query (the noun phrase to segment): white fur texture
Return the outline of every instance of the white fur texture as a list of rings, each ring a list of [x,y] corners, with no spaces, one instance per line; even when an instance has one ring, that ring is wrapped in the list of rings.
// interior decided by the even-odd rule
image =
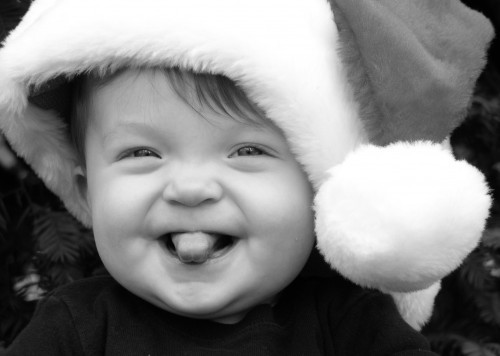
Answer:
[[[385,148],[367,145],[350,154],[342,164],[329,170],[330,177],[320,189],[315,200],[318,247],[328,263],[346,277],[358,284],[395,292],[405,292],[425,289],[455,269],[477,244],[481,236],[489,210],[490,199],[483,175],[475,168],[463,161],[456,161],[449,151],[439,145],[426,142],[418,142],[413,144],[403,143],[393,144]]]
[[[241,85],[249,95],[285,133],[297,158],[303,165],[314,185],[318,187],[327,168],[337,163],[364,138],[355,103],[337,52],[338,34],[329,5],[325,0],[257,0],[251,1],[215,0],[36,0],[20,25],[8,37],[0,54],[0,129],[4,131],[18,153],[28,161],[42,178],[52,177],[48,185],[60,196],[71,211],[89,226],[90,220],[73,193],[78,191],[67,184],[74,169],[73,160],[67,160],[69,144],[57,117],[37,123],[48,127],[31,132],[31,125],[25,123],[38,118],[29,115],[27,96],[29,85],[39,85],[58,75],[72,75],[92,69],[126,66],[178,66],[192,70],[224,74]],[[53,132],[50,140],[25,141],[21,137],[45,131]]]
[[[441,286],[440,282],[436,282],[426,289],[414,292],[401,293],[395,292],[389,292],[395,302],[399,312],[405,321],[416,330],[420,330],[430,318],[432,314],[435,298],[439,291]]]

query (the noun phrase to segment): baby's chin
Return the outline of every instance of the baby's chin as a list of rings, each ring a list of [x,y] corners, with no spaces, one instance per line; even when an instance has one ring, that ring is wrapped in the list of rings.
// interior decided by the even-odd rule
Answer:
[[[222,324],[236,324],[242,321],[248,313],[252,309],[259,305],[274,305],[276,300],[276,295],[252,301],[244,299],[227,301],[219,300],[215,300],[211,303],[190,303],[192,304],[167,302],[157,297],[148,297],[137,295],[142,298],[159,308],[176,315],[192,319],[204,320],[211,321]]]
[[[218,313],[200,314],[195,314],[191,313],[185,314],[177,313],[173,310],[172,313],[193,319],[207,320],[222,324],[231,325],[236,324],[240,322],[245,318],[249,311],[258,305],[268,304],[273,305],[272,303],[260,303],[239,311],[223,311]]]
[[[246,308],[237,309],[227,308],[199,308],[175,308],[169,305],[162,303],[160,305],[153,303],[157,306],[173,314],[192,319],[204,320],[211,321],[222,324],[236,324],[243,320],[253,306]]]

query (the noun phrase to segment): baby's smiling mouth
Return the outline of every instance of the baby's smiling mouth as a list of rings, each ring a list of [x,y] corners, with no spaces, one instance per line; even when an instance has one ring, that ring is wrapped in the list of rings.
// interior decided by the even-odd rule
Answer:
[[[191,264],[202,264],[209,260],[220,257],[229,251],[235,243],[235,238],[228,235],[210,232],[197,231],[193,232],[183,231],[169,233],[163,236],[163,240],[170,253],[179,259],[182,263]]]

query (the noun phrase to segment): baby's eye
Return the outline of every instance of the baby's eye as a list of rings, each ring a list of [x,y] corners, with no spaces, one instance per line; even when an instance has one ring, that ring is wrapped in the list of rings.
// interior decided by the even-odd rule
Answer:
[[[150,157],[161,158],[158,154],[151,150],[146,148],[141,148],[139,149],[135,149],[128,152],[121,157],[122,158],[135,158]]]
[[[257,156],[267,154],[264,150],[254,146],[244,146],[235,151],[236,152],[231,155],[231,157],[238,156]]]

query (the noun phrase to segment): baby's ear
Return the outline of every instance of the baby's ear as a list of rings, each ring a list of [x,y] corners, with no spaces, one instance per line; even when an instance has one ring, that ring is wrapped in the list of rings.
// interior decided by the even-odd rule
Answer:
[[[79,200],[79,205],[83,208],[84,220],[85,225],[90,224],[91,220],[91,206],[88,193],[87,179],[86,175],[85,170],[82,166],[76,166],[73,171],[73,177],[78,193],[75,198]]]

